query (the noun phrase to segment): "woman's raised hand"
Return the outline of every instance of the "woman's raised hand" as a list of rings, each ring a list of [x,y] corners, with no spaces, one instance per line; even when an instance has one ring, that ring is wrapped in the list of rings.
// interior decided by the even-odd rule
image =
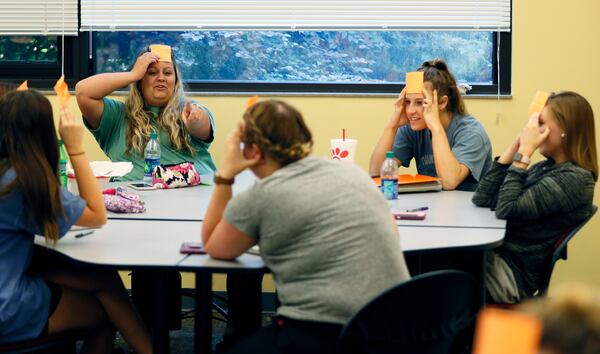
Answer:
[[[141,80],[144,76],[149,66],[153,63],[157,63],[159,60],[159,56],[150,52],[145,52],[137,58],[135,63],[133,67],[130,71],[133,77],[133,81]]]
[[[210,124],[208,115],[204,109],[200,108],[197,104],[187,101],[184,109],[182,112],[182,119],[187,130],[194,135],[193,133],[203,128],[206,124]]]
[[[222,163],[220,164],[219,173],[222,177],[228,178],[232,178],[242,171],[259,163],[261,156],[257,151],[251,151],[246,158],[244,153],[240,148],[241,141],[244,130],[244,124],[242,120],[238,124],[229,134],[226,141],[224,154]]]
[[[73,116],[68,109],[62,107],[60,111],[59,128],[59,133],[69,154],[77,154],[84,151],[83,146],[83,135],[84,127],[80,119]]]
[[[393,114],[388,124],[389,128],[397,129],[402,126],[408,124],[408,119],[406,115],[405,104],[406,93],[406,89],[403,89],[396,100],[394,104],[395,109]]]
[[[425,97],[423,101],[423,116],[428,129],[431,131],[438,129],[443,129],[443,126],[440,120],[439,114],[438,97],[437,90],[430,91],[429,89],[423,88],[423,93]]]
[[[537,112],[531,115],[526,125],[522,130],[520,136],[520,145],[519,150],[520,152],[529,156],[544,142],[550,133],[550,129],[548,127],[544,127],[544,129],[540,129],[540,124],[539,119],[541,113]]]

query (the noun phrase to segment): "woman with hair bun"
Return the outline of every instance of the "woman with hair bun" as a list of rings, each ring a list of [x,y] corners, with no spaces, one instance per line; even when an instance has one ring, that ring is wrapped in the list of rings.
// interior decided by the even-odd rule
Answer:
[[[418,173],[441,178],[443,190],[455,189],[473,191],[482,175],[489,169],[492,163],[491,154],[491,143],[481,123],[467,113],[463,100],[454,77],[449,71],[445,62],[438,58],[424,63],[418,70],[424,73],[424,86],[423,93],[407,93],[404,88],[395,103],[395,110],[376,146],[371,156],[369,172],[373,176],[379,175],[379,170],[385,158],[386,151],[393,151],[396,158],[402,166],[409,167],[411,159],[415,159]]]
[[[352,314],[380,292],[409,278],[400,245],[397,227],[390,215],[389,206],[368,175],[357,166],[309,156],[313,146],[312,136],[299,112],[285,102],[270,100],[255,104],[247,110],[237,128],[232,131],[227,140],[223,161],[216,175],[214,191],[203,222],[202,240],[209,255],[218,259],[234,259],[256,244],[260,245],[260,254],[275,278],[280,304],[275,321],[231,348],[229,353],[334,353],[340,331]],[[248,168],[260,179],[253,187],[231,198],[235,175]]]

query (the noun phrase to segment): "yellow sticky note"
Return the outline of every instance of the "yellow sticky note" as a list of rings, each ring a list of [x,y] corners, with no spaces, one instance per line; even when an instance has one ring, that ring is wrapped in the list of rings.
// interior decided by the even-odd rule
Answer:
[[[542,323],[538,318],[532,315],[514,311],[510,311],[493,308],[487,308],[481,311],[478,317],[472,354],[535,354],[539,353],[542,330]]]
[[[542,91],[537,91],[532,102],[531,103],[528,110],[528,114],[530,115],[534,113],[541,113],[549,97],[549,93]]]
[[[424,72],[407,72],[406,75],[406,93],[422,93],[423,89]]]
[[[151,53],[155,54],[159,56],[159,61],[168,62],[172,62],[171,57],[171,47],[167,45],[155,44],[151,45],[150,46]]]
[[[28,90],[28,81],[26,80],[15,90],[18,91],[23,91]]]
[[[250,108],[251,107],[255,104],[256,104],[257,100],[258,100],[259,96],[252,96],[247,102],[246,109]]]
[[[64,75],[63,74],[57,81],[54,87],[54,90],[58,97],[60,101],[61,107],[65,108],[70,98],[70,94],[69,92],[67,83],[64,80]]]

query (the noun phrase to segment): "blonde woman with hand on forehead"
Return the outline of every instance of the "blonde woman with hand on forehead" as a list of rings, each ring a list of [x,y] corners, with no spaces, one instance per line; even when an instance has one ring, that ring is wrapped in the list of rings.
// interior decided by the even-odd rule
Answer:
[[[301,115],[296,109],[281,101],[269,100],[254,105],[247,110],[242,121],[230,134],[226,143],[223,161],[215,179],[216,184],[203,222],[202,239],[209,255],[218,259],[234,259],[256,244],[260,246],[261,256],[274,276],[280,302],[275,321],[231,348],[229,353],[335,353],[339,332],[355,311],[381,292],[409,277],[399,242],[397,226],[391,217],[388,204],[369,176],[355,165],[309,156],[313,146],[312,136]],[[236,175],[249,168],[259,180],[253,187],[233,197],[232,188]]]
[[[185,99],[182,82],[173,53],[167,58],[160,57],[148,47],[137,59],[131,70],[127,72],[105,73],[92,76],[79,82],[76,87],[77,102],[85,120],[86,125],[109,158],[114,161],[131,161],[134,166],[133,171],[121,179],[126,180],[142,180],[144,168],[144,155],[143,151],[151,132],[157,132],[161,149],[161,164],[175,164],[187,161],[193,162],[197,171],[201,174],[210,174],[216,169],[208,149],[214,137],[214,119],[211,112],[206,108]],[[116,90],[129,85],[129,94],[124,103],[107,97]]]

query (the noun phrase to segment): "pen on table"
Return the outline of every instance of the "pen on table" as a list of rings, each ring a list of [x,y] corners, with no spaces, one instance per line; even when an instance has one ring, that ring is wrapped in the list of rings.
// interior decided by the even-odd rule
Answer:
[[[75,238],[79,238],[89,235],[93,234],[94,232],[92,229],[91,231],[83,232],[79,233],[74,236]]]
[[[426,205],[425,207],[416,208],[412,209],[407,209],[406,212],[412,212],[425,211],[429,209]]]

